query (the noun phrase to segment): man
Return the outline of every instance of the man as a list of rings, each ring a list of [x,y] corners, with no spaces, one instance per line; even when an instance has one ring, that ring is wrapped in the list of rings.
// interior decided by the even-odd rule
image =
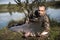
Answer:
[[[48,17],[46,14],[46,9],[45,5],[39,5],[38,10],[35,12],[35,16],[34,17],[29,19],[30,23],[29,22],[29,27],[31,30],[31,32],[30,34],[30,32],[28,32],[25,34],[25,38],[26,37],[30,36],[28,35],[35,36],[39,35],[37,36],[44,36],[44,37],[48,35],[46,34],[48,34],[50,29],[50,25]],[[31,34],[32,32],[32,34],[35,33],[33,34],[35,35],[31,35]],[[37,35],[36,35],[36,34],[37,34]]]

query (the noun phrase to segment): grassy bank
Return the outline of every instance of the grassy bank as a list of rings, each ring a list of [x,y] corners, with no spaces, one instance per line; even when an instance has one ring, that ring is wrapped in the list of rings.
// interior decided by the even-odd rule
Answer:
[[[7,28],[2,28],[4,29],[0,30],[0,40],[23,40],[22,35],[24,35],[20,32],[21,33],[14,32],[10,30],[6,27]],[[56,21],[51,21],[51,28],[50,33],[49,40],[60,40],[60,24],[59,26],[60,23],[54,22]],[[30,40],[36,40],[36,38],[30,38]],[[53,25],[52,26],[52,24],[53,24]]]
[[[0,40],[22,40],[21,35],[22,37],[22,33],[18,33],[10,31],[8,28],[2,28],[4,29],[0,30]]]
[[[58,23],[58,22],[54,20],[50,20],[50,25],[51,25],[50,29],[51,27],[50,34],[50,40],[60,40],[60,23]]]

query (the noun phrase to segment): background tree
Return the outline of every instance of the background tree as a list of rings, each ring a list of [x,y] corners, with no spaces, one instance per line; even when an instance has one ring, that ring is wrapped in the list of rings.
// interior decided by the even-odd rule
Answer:
[[[8,13],[9,11],[10,15],[12,15],[12,11],[11,2],[9,2],[8,5],[7,9],[8,7]]]
[[[34,9],[35,7],[36,9],[39,5],[40,4],[44,2],[45,4],[46,0],[26,0],[24,1],[25,5],[22,5],[22,4],[21,0],[13,0],[20,6],[20,10],[22,7],[23,11],[25,8],[30,16],[31,12],[33,15]],[[31,2],[31,3],[30,4],[30,2]]]

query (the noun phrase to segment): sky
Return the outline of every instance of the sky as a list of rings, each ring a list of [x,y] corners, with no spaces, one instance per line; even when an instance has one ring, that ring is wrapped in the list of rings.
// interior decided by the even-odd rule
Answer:
[[[10,2],[13,4],[17,4],[13,1],[15,0],[0,0],[0,4],[8,4]]]
[[[8,4],[10,1],[12,4],[16,4],[17,3],[13,0],[0,0],[0,4]],[[25,0],[20,0],[23,1]],[[49,1],[51,0],[46,0]]]
[[[0,0],[0,4],[8,4],[10,1],[12,4],[16,4],[17,3],[13,0]],[[23,1],[25,0],[20,0]]]
[[[9,4],[7,3],[11,2],[11,4],[15,4],[17,3],[13,0],[0,0],[0,4]],[[21,0],[23,2],[26,0]],[[30,0],[29,0],[30,2],[32,1]]]

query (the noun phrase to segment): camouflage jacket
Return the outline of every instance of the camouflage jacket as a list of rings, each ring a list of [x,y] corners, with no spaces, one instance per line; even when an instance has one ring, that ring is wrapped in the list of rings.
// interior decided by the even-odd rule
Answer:
[[[30,26],[29,24],[30,27],[29,28],[33,29],[31,30],[37,32],[48,31],[49,33],[50,27],[49,19],[47,15],[43,15],[45,16],[41,16],[37,18],[30,19],[30,24],[29,22]]]

